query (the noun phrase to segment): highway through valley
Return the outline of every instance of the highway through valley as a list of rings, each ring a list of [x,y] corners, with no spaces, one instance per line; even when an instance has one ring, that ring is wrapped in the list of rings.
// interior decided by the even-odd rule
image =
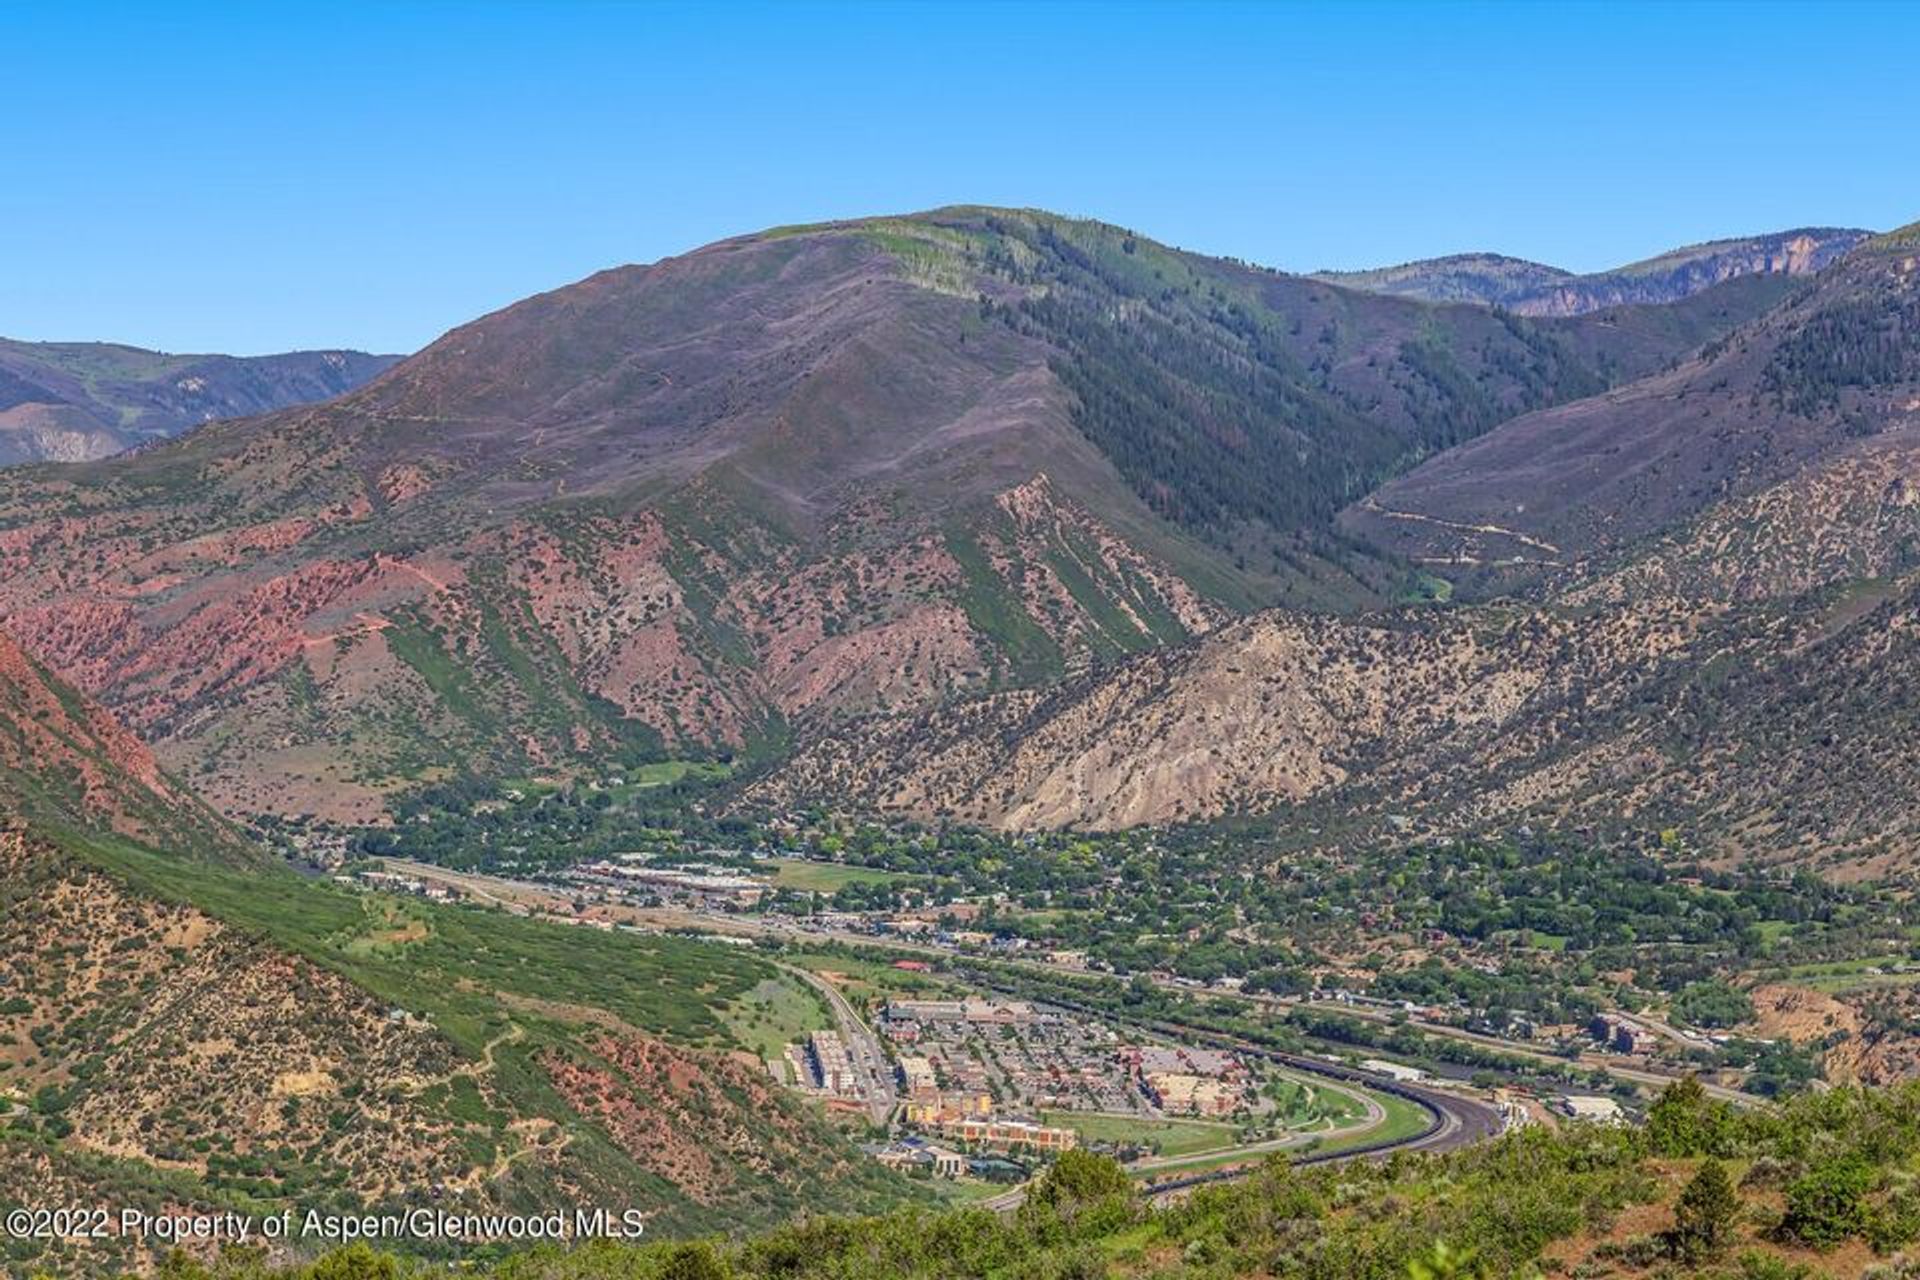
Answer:
[[[1121,1018],[1106,1010],[1083,1008],[1083,1012],[1111,1021],[1131,1021],[1152,1030],[1266,1059],[1291,1071],[1391,1095],[1418,1106],[1431,1120],[1425,1131],[1412,1136],[1297,1156],[1299,1164],[1384,1157],[1395,1151],[1444,1152],[1497,1136],[1504,1124],[1498,1109],[1461,1092],[1404,1082],[1345,1065],[1268,1048],[1178,1024]],[[902,954],[969,963],[968,957],[927,945],[801,927],[798,923],[736,914],[620,905],[606,908],[610,918],[635,925],[708,931],[737,936],[766,936],[794,942],[834,942]],[[878,1124],[885,1124],[897,1100],[890,1070],[876,1035],[833,984],[801,968],[780,966],[810,983],[827,1001],[853,1061],[868,1089],[868,1110]],[[563,888],[387,858],[391,870],[458,888],[480,901],[514,909],[572,917],[572,896]],[[1166,1194],[1196,1185],[1244,1176],[1249,1166],[1231,1166],[1175,1178],[1148,1188],[1151,1195]],[[1415,1021],[1419,1029],[1469,1039],[1521,1055],[1554,1062],[1549,1054],[1446,1026]],[[1664,1083],[1673,1077],[1607,1065],[1624,1078]],[[1033,960],[1002,961],[1009,968],[1069,973]],[[1350,1016],[1388,1021],[1384,1014],[1340,1006]],[[1305,1002],[1251,997],[1254,1003],[1285,1007]],[[1044,1002],[1075,1009],[1072,1001],[1049,996]],[[972,979],[992,987],[993,979],[974,971]]]

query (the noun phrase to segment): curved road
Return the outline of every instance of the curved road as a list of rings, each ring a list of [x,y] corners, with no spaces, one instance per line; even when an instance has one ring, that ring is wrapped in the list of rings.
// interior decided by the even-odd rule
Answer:
[[[1362,1086],[1409,1100],[1426,1112],[1432,1122],[1422,1135],[1300,1157],[1298,1163],[1322,1163],[1375,1157],[1400,1150],[1449,1151],[1496,1135],[1502,1128],[1501,1116],[1492,1106],[1450,1092],[1402,1083],[1358,1069],[1252,1045],[1236,1038],[1187,1027],[1128,1018],[1049,995],[1042,1002],[1083,1012],[1112,1021],[1129,1022],[1270,1060],[1293,1070]],[[799,968],[791,969],[824,993],[857,1061],[885,1090],[885,1112],[876,1121],[883,1124],[894,1103],[891,1073],[870,1029],[833,985]],[[398,859],[386,859],[390,866],[450,883],[505,906],[560,897],[553,888],[474,873],[463,873]],[[742,933],[807,938],[806,932],[733,917],[660,909],[632,909],[633,917]],[[1187,1186],[1244,1176],[1246,1167],[1211,1171],[1153,1187],[1147,1194],[1160,1194]],[[909,944],[887,943],[864,937],[834,938],[858,945],[956,959],[951,953]],[[1425,1029],[1477,1040],[1484,1038],[1453,1028],[1420,1024]],[[977,970],[972,976],[990,989],[1001,986]],[[1025,1191],[1018,1188],[985,1204],[993,1206]],[[869,1100],[877,1114],[881,1099],[875,1095]],[[1615,1072],[1629,1079],[1637,1075],[1614,1067]],[[1285,1004],[1271,997],[1254,1003]]]
[[[1295,1158],[1294,1163],[1305,1165],[1378,1158],[1400,1151],[1447,1152],[1497,1136],[1505,1126],[1499,1111],[1490,1105],[1450,1091],[1409,1084],[1354,1067],[1258,1046],[1235,1037],[1148,1019],[1136,1019],[1050,997],[1043,1002],[1114,1021],[1123,1022],[1270,1061],[1294,1072],[1324,1077],[1346,1085],[1357,1085],[1406,1100],[1421,1108],[1429,1118],[1429,1127],[1413,1137],[1365,1143],[1334,1152],[1317,1152]],[[1249,1149],[1250,1163],[1229,1166],[1149,1185],[1142,1190],[1151,1198],[1206,1184],[1243,1178],[1259,1165],[1257,1153]],[[997,1212],[1011,1212],[1025,1200],[1025,1184],[982,1203]]]

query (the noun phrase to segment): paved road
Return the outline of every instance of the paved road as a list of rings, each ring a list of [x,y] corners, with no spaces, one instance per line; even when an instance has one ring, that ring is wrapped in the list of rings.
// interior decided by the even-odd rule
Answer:
[[[798,925],[756,917],[672,908],[620,907],[616,914],[631,921],[666,928],[684,928],[803,941],[828,941],[902,954],[965,962],[971,957],[941,947],[842,931],[801,929]],[[399,859],[385,859],[392,868],[424,879],[453,884],[486,901],[527,905],[546,903],[554,911],[568,911],[571,898],[561,889],[475,873],[459,872]],[[1566,1065],[1568,1059],[1524,1043],[1415,1018],[1404,1024],[1437,1036],[1468,1042],[1548,1065]],[[1345,1004],[1241,993],[1241,999],[1279,1009],[1302,1008],[1324,1009],[1366,1021],[1391,1024],[1403,1021],[1400,1014]],[[1686,1072],[1631,1066],[1601,1055],[1583,1055],[1578,1064],[1603,1069],[1620,1079],[1660,1087],[1682,1078]],[[993,964],[1067,977],[1086,978],[1086,972],[1031,959],[994,959]],[[1742,1106],[1764,1106],[1768,1100],[1740,1090],[1703,1082],[1707,1093]],[[1161,981],[1161,988],[1180,994],[1195,994],[1176,983]]]
[[[1421,1107],[1432,1119],[1427,1129],[1414,1137],[1299,1157],[1302,1164],[1378,1158],[1395,1151],[1450,1151],[1496,1135],[1502,1128],[1501,1116],[1492,1106],[1451,1092],[1403,1083],[1355,1068],[1252,1045],[1237,1038],[1171,1025],[1163,1027],[1195,1042],[1220,1044],[1296,1071],[1401,1097]],[[965,957],[944,949],[853,934],[812,931],[760,918],[672,909],[622,907],[616,914],[630,922],[804,941],[824,939],[897,952],[965,961]],[[885,1124],[896,1102],[892,1074],[875,1034],[838,990],[817,975],[795,967],[781,965],[819,989],[829,1003],[856,1065],[871,1081],[870,1106],[878,1124]],[[423,879],[445,882],[496,904],[567,911],[572,900],[564,891],[541,885],[388,858],[390,866]],[[1248,1165],[1177,1178],[1150,1188],[1148,1195],[1170,1194],[1199,1184],[1246,1176]],[[1507,1042],[1417,1020],[1420,1029],[1469,1038],[1551,1062],[1563,1060],[1541,1053],[1516,1049]],[[1025,1188],[1016,1188],[983,1204],[1009,1210],[1024,1200]],[[1034,961],[1003,962],[1015,967],[1084,977],[1084,973]],[[1088,1010],[1107,1020],[1128,1021],[1106,1010]],[[1373,1013],[1340,1006],[1342,1011],[1365,1017]],[[1048,1003],[1074,1008],[1072,1001],[1049,998]],[[1258,1003],[1285,1004],[1276,998],[1255,998]],[[1671,1079],[1640,1072],[1651,1080]],[[1611,1065],[1615,1074],[1634,1077]]]
[[[1550,1065],[1568,1065],[1568,1058],[1530,1045],[1417,1018],[1406,1018],[1403,1023],[1423,1032],[1484,1046],[1510,1055]],[[1620,1079],[1656,1086],[1668,1085],[1684,1077],[1684,1072],[1632,1066],[1604,1054],[1581,1054],[1576,1065],[1604,1071]],[[1252,1001],[1283,1008],[1301,1008],[1333,1012],[1361,1020],[1386,1024],[1402,1022],[1399,1014],[1332,1001],[1310,1001],[1246,995]],[[1742,1106],[1766,1106],[1769,1100],[1745,1091],[1701,1081],[1707,1094]]]
[[[890,1121],[897,1099],[893,1069],[876,1034],[834,984],[814,972],[775,961],[777,967],[807,983],[826,999],[867,1098],[867,1110],[875,1126],[884,1128]]]
[[[1367,1143],[1335,1152],[1314,1152],[1296,1158],[1295,1164],[1317,1164],[1381,1158],[1398,1151],[1446,1152],[1499,1135],[1504,1123],[1499,1111],[1491,1105],[1451,1091],[1404,1083],[1369,1071],[1255,1045],[1239,1038],[1153,1019],[1128,1018],[1110,1011],[1079,1006],[1071,1001],[1050,998],[1045,1002],[1163,1033],[1177,1033],[1185,1040],[1232,1049],[1241,1055],[1261,1058],[1292,1071],[1328,1079],[1340,1085],[1356,1085],[1411,1101],[1428,1115],[1430,1122],[1422,1132],[1412,1137]],[[1248,1176],[1260,1164],[1258,1158],[1247,1164],[1221,1168],[1155,1183],[1145,1193],[1155,1197],[1176,1193],[1203,1184],[1230,1181]],[[982,1203],[987,1207],[1009,1213],[1025,1200],[1025,1184]]]

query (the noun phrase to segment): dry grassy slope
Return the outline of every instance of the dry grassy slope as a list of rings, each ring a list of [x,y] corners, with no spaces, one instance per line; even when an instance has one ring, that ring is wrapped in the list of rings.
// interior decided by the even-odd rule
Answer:
[[[512,774],[661,746],[759,749],[851,715],[924,709],[979,691],[1045,684],[1065,672],[1202,633],[1264,594],[1329,608],[1382,587],[1315,530],[1359,485],[1506,416],[1601,385],[1602,371],[1657,365],[1698,334],[1635,322],[1543,329],[1474,308],[1429,308],[1179,253],[1108,227],[1008,211],[956,211],[776,232],[597,276],[465,325],[362,389],[329,404],[211,426],[167,447],[93,466],[0,474],[0,617],[25,646],[128,722],[221,807],[378,819],[392,790],[466,768]]]
[[[1920,254],[1898,235],[1872,240],[1815,277],[1788,301],[1672,370],[1605,394],[1514,419],[1390,482],[1343,514],[1348,531],[1484,592],[1511,587],[1589,557],[1611,555],[1721,504],[1762,492],[1834,459],[1871,448],[1871,438],[1920,426]]]
[[[1920,416],[1910,424],[1893,427],[1765,489],[1708,508],[1700,516],[1615,552],[1574,563],[1541,583],[1544,592],[1571,604],[1616,603],[1653,594],[1732,602],[1788,598],[1848,580],[1891,578],[1920,565]]]
[[[1435,779],[1443,764],[1487,773],[1529,759],[1542,739],[1559,741],[1567,706],[1611,707],[1624,676],[1682,653],[1692,637],[1692,611],[1681,608],[1618,615],[1605,626],[1534,612],[1450,616],[1407,614],[1356,621],[1271,612],[1235,622],[1195,646],[1147,657],[1051,691],[1013,693],[920,715],[879,721],[813,746],[761,788],[756,800],[839,794],[881,810],[1013,827],[1116,827],[1199,819],[1330,801],[1381,807],[1460,805],[1466,789]]]

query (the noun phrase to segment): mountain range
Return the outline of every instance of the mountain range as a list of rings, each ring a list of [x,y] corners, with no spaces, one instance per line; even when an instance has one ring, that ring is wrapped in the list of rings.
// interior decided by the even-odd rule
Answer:
[[[1118,228],[1030,211],[963,208],[747,235],[649,266],[618,268],[481,318],[334,398],[218,421],[118,457],[0,469],[0,1108],[0,1181],[34,1201],[227,1209],[267,1202],[381,1205],[433,1192],[456,1208],[636,1204],[668,1235],[921,1199],[769,1080],[752,1046],[768,1010],[813,992],[754,950],[348,891],[279,866],[233,820],[273,814],[377,826],[426,786],[590,775],[664,757],[727,758],[737,782],[715,802],[755,814],[822,805],[847,814],[1020,830],[1257,822],[1302,848],[1547,824],[1588,833],[1633,827],[1706,858],[1783,860],[1843,878],[1908,868],[1920,838],[1920,225],[1858,241],[1821,268],[1698,273],[1686,296],[1557,316],[1375,293],[1178,251]],[[34,1263],[83,1270],[152,1259],[38,1254]]]
[[[1883,668],[1905,604],[1914,376],[1912,231],[1799,246],[1812,232],[1684,253],[1678,299],[1529,318],[1502,307],[1384,295],[1185,253],[1115,227],[1028,211],[968,207],[741,236],[652,266],[616,268],[473,322],[341,398],[206,427],[122,459],[0,473],[0,622],[36,658],[102,702],[220,810],[381,822],[396,796],[450,775],[499,778],[687,754],[730,756],[752,782],[743,804],[829,799],[925,820],[1105,827],[1273,811],[1446,826],[1534,815],[1689,815],[1726,848],[1798,854],[1826,820],[1845,825],[1849,857],[1905,850],[1908,812],[1829,785],[1809,812],[1792,761],[1846,733],[1848,689],[1793,675],[1823,645],[1820,673]],[[1787,750],[1735,798],[1722,792],[1776,738]]]
[[[355,388],[401,359],[344,350],[310,351],[255,357],[169,354],[107,343],[33,343],[0,339],[0,465],[39,461],[79,461],[97,459],[170,437],[217,418],[246,416],[325,399]]]
[[[1458,254],[1372,270],[1317,273],[1313,278],[1347,287],[1426,300],[1476,302],[1531,316],[1577,315],[1623,304],[1659,304],[1675,302],[1725,281],[1753,276],[1786,280],[1819,272],[1872,234],[1860,229],[1804,228],[1759,236],[1718,240],[1674,250],[1614,269],[1585,274],[1493,253]]]
[[[1657,371],[1764,310],[1772,296],[1734,281],[1667,308],[1631,307],[1546,320],[1359,292],[1173,250],[1113,227],[1026,211],[969,209],[764,232],[646,267],[619,268],[475,321],[336,401],[206,426],[175,444],[92,465],[0,474],[0,621],[33,651],[123,717],[223,809],[288,808],[356,821],[379,817],[390,795],[452,768],[503,775],[617,754],[720,750],[766,761],[849,716],[922,710],[1191,639],[1262,603],[1339,610],[1386,602],[1404,589],[1408,570],[1342,533],[1334,516],[1390,477],[1519,415],[1591,396]]]
[[[1906,761],[1920,543],[1920,237],[1911,229],[1867,241],[1777,304],[1665,371],[1595,396],[1517,416],[1391,480],[1340,514],[1344,534],[1436,577],[1451,606],[1340,617],[1260,611],[1197,642],[1057,685],[865,722],[858,732],[824,737],[761,786],[768,802],[829,793],[884,812],[1013,826],[1124,826],[1277,811],[1305,822],[1450,831],[1531,820],[1678,825],[1722,854],[1793,857],[1850,875],[1878,872],[1913,859],[1920,791]]]

